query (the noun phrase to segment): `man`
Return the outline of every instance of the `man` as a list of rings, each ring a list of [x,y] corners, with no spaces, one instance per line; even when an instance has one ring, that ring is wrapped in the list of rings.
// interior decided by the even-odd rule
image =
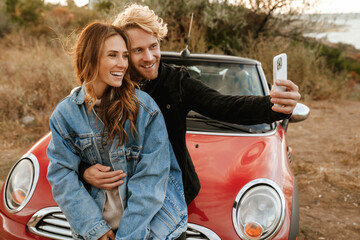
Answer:
[[[189,111],[193,110],[203,115],[219,120],[242,124],[250,124],[269,123],[289,117],[300,97],[297,86],[289,80],[277,80],[278,85],[286,87],[287,92],[271,92],[270,96],[230,96],[222,95],[199,81],[191,78],[186,70],[171,67],[161,61],[160,42],[167,34],[167,26],[155,13],[146,6],[133,4],[120,13],[113,24],[124,29],[129,36],[131,45],[130,54],[131,76],[132,80],[137,81],[145,92],[149,93],[159,106],[164,116],[170,140],[182,171],[185,196],[188,205],[196,197],[200,189],[200,183],[186,146],[185,136],[186,130],[186,116]],[[83,177],[90,184],[98,188],[111,189],[120,185],[125,174],[120,171],[110,171],[110,168],[97,164],[85,170]],[[273,106],[274,102],[281,106]]]

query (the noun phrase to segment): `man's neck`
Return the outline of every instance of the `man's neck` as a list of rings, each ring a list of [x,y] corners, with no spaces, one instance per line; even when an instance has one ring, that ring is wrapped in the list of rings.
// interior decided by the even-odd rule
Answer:
[[[135,74],[131,74],[130,76],[132,81],[138,83],[138,84],[144,80],[144,78],[143,78],[139,75]]]

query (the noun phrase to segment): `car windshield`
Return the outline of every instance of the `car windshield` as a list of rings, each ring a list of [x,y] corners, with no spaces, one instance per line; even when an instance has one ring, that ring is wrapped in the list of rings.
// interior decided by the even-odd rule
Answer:
[[[174,66],[184,66],[188,69],[190,76],[203,82],[211,88],[216,90],[225,95],[265,95],[260,76],[257,66],[255,64],[251,65],[238,63],[214,62],[208,62],[204,60],[176,59],[163,57],[164,61]],[[236,132],[247,133],[262,133],[267,132],[273,129],[273,125],[266,124],[250,125],[231,124],[215,120],[199,114],[193,111],[190,111],[187,117],[187,131],[198,131],[232,133]]]
[[[220,63],[209,65],[210,64],[202,65],[199,64],[187,66],[188,69],[191,76],[202,81],[210,87],[218,91],[223,94],[232,95],[264,95],[259,76],[257,69],[255,65],[232,65]]]

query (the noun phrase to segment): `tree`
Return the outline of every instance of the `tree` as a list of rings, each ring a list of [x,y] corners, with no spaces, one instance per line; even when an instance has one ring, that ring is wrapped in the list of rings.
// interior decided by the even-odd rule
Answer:
[[[311,6],[311,0],[306,0],[296,1],[297,5],[294,4],[295,1],[289,0],[237,0],[236,3],[237,4],[244,6],[248,8],[248,12],[245,17],[248,24],[247,30],[252,33],[253,39],[257,39],[259,36],[264,35],[278,34],[287,36],[294,35],[304,32],[303,25],[299,25],[293,24],[304,20],[300,20],[300,14],[302,13]]]

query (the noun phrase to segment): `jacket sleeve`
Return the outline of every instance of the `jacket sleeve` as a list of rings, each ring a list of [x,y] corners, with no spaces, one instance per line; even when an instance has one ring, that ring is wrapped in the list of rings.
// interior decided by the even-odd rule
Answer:
[[[61,130],[61,126],[54,115],[50,118],[50,127],[52,134],[52,138],[47,149],[47,153],[50,163],[48,167],[47,178],[52,188],[53,196],[69,222],[72,229],[84,239],[96,240],[106,233],[110,228],[106,222],[102,218],[102,212],[94,200],[87,191],[81,182],[78,177],[78,167],[81,160],[77,151],[74,147]]]
[[[170,153],[169,142],[164,120],[162,115],[159,111],[151,117],[145,129],[145,134],[141,137],[143,138],[142,151],[134,173],[128,181],[128,197],[127,206],[124,210],[118,230],[116,235],[116,239],[148,239],[150,231],[149,227],[152,219],[161,208],[165,198],[168,178],[170,170]]]
[[[224,95],[215,90],[210,88],[199,80],[188,77],[182,77],[181,86],[185,103],[189,108],[189,110],[193,110],[201,114],[218,120],[241,124],[252,124],[269,123],[289,117],[290,115],[275,112],[271,109],[273,105],[270,101],[270,96],[236,96]]]

